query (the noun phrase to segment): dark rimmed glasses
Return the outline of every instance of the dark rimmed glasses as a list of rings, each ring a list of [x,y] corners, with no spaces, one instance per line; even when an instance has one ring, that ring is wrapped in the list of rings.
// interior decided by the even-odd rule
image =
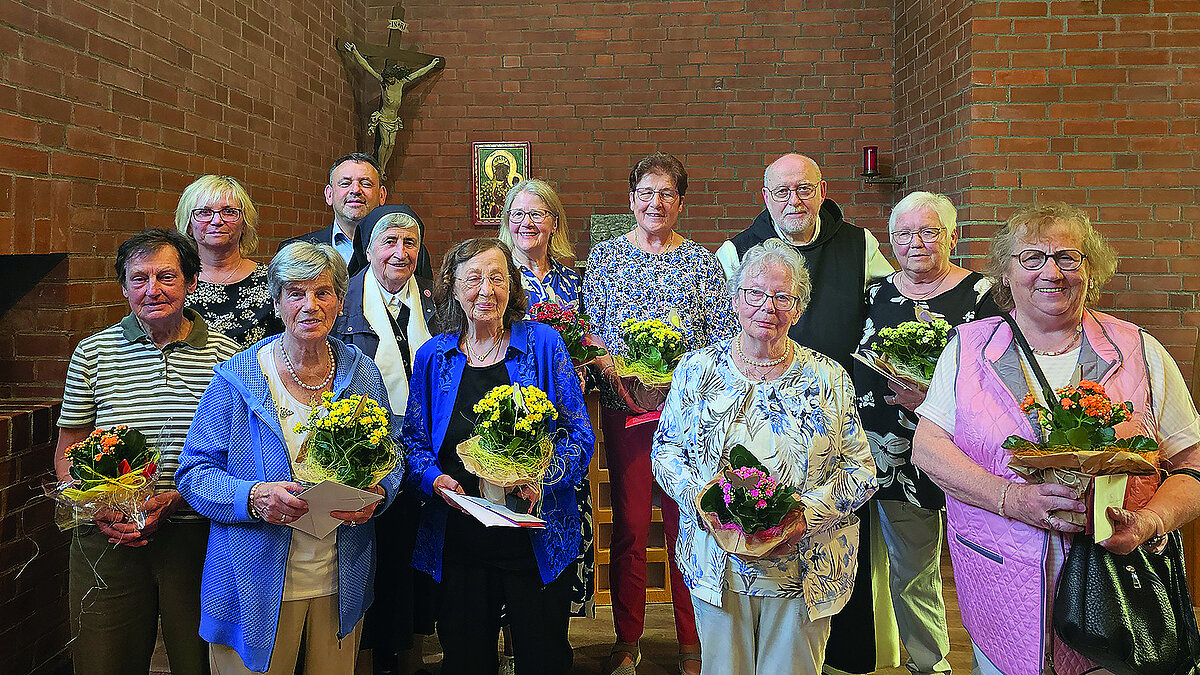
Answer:
[[[638,201],[643,203],[647,203],[651,202],[656,194],[659,196],[664,203],[669,204],[673,203],[679,198],[680,194],[677,190],[670,188],[655,189],[647,187],[636,189],[632,191]]]
[[[546,220],[556,215],[552,212],[547,210],[533,209],[529,210],[511,210],[508,214],[508,219],[511,224],[518,224],[523,222],[527,216],[534,224],[539,225],[544,224]]]
[[[773,200],[783,203],[791,200],[791,196],[793,191],[800,200],[809,199],[817,193],[818,185],[804,183],[794,187],[786,186],[781,186],[773,188],[768,188],[767,192]]]
[[[920,238],[921,241],[927,244],[935,243],[939,238],[944,229],[939,228],[923,228],[916,231],[902,230],[890,233],[889,236],[891,243],[906,246],[911,244],[914,239],[914,235]]]
[[[1049,254],[1043,251],[1035,249],[1027,249],[1010,256],[1017,259],[1022,268],[1031,271],[1037,271],[1043,268],[1047,260],[1053,258],[1057,267],[1061,271],[1074,271],[1080,267],[1087,256],[1077,249],[1062,249]]]
[[[233,207],[224,207],[218,211],[208,208],[192,209],[191,214],[192,218],[197,221],[211,221],[214,214],[220,213],[220,219],[226,223],[232,223],[237,221],[243,216],[243,210]]]
[[[757,308],[763,306],[767,299],[771,299],[776,310],[783,312],[790,311],[798,305],[799,299],[795,296],[788,294],[781,293],[771,294],[756,288],[740,288],[743,300],[750,306]]]

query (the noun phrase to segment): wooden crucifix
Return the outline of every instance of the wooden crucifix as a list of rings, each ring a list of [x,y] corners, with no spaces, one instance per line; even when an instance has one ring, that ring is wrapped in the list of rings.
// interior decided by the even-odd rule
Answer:
[[[388,27],[389,37],[387,46],[360,44],[339,37],[338,49],[343,55],[348,67],[352,72],[360,69],[379,83],[381,94],[378,110],[371,114],[365,126],[367,137],[373,141],[374,155],[385,173],[395,145],[398,132],[403,127],[399,112],[405,89],[433,71],[444,67],[444,59],[400,47],[399,33],[408,30],[403,18],[403,8],[396,4]],[[372,59],[383,64],[378,69],[371,63]],[[359,89],[355,87],[355,98],[359,99]]]

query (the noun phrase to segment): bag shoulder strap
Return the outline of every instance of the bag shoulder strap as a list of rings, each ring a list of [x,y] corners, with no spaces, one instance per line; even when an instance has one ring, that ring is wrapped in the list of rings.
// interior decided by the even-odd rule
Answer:
[[[1055,395],[1028,342],[1011,314],[1003,313],[1002,317],[1010,326],[1015,339],[1025,355],[1034,374],[1042,388],[1048,405],[1055,400]]]

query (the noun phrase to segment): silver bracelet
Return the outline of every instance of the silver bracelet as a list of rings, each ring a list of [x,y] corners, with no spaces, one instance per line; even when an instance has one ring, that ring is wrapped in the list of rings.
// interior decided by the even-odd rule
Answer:
[[[1002,517],[1008,518],[1005,512],[1006,501],[1007,493],[1014,483],[1010,481],[1007,481],[1003,487],[1000,495],[998,513]]]

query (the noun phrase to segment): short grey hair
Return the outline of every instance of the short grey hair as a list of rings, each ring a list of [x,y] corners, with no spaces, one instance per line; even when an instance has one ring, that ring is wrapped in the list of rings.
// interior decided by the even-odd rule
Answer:
[[[776,238],[772,238],[750,248],[745,254],[739,266],[729,281],[728,287],[731,297],[736,297],[746,278],[752,274],[772,266],[788,270],[791,275],[792,286],[791,294],[798,298],[797,309],[801,314],[805,311],[811,298],[812,287],[809,273],[802,257],[793,247]]]
[[[892,209],[889,219],[888,226],[889,232],[893,231],[899,217],[913,211],[923,208],[929,208],[936,213],[941,223],[942,227],[946,229],[947,235],[952,235],[956,232],[957,220],[957,209],[947,196],[941,194],[922,191],[916,191],[906,196]]]
[[[347,267],[341,255],[330,245],[298,241],[287,245],[277,253],[268,266],[268,288],[273,301],[280,302],[283,288],[288,283],[313,280],[325,272],[329,273],[335,292],[340,301],[348,292],[349,280]]]
[[[390,229],[395,229],[412,230],[416,232],[418,247],[421,243],[421,238],[420,225],[414,217],[406,213],[396,212],[384,216],[377,221],[371,233],[368,245],[368,249],[374,246],[378,237]]]

